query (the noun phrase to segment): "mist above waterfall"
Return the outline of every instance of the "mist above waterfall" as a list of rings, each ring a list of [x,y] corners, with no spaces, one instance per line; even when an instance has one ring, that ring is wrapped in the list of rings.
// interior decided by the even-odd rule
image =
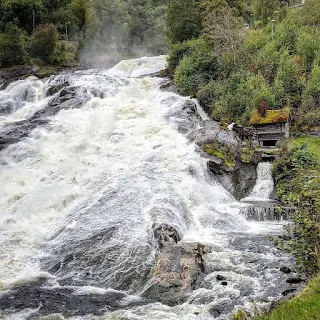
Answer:
[[[90,8],[86,23],[86,34],[84,43],[80,55],[80,61],[82,65],[87,65],[97,68],[108,68],[123,59],[134,58],[164,54],[167,52],[167,46],[165,20],[165,12],[166,10],[165,1],[143,0],[136,1],[112,0],[95,0]]]

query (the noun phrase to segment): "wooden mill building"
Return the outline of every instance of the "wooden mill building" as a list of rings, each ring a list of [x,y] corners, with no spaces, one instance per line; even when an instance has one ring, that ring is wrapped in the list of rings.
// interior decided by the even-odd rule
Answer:
[[[258,111],[254,111],[251,116],[250,123],[253,127],[253,139],[257,141],[261,148],[275,148],[278,141],[282,141],[284,139],[289,137],[289,126],[290,108],[284,108],[277,110],[266,110],[265,115],[261,115]]]

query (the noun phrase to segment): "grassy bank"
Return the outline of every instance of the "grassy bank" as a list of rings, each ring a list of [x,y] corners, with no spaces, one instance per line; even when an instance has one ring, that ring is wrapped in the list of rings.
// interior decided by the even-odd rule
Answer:
[[[283,303],[269,314],[256,316],[253,320],[303,320],[320,319],[320,274],[309,281],[308,285],[302,293],[298,296],[289,301]]]
[[[282,303],[276,308],[269,313],[263,313],[252,317],[240,311],[234,316],[234,320],[303,320],[320,319],[320,275],[319,271],[320,263],[320,139],[309,136],[291,138],[282,145],[280,156],[274,163],[273,172],[277,194],[282,203],[287,205],[297,207],[296,212],[289,217],[293,224],[288,228],[289,240],[278,239],[284,249],[285,248],[297,257],[297,263],[300,270],[310,276],[310,280],[307,286],[301,294],[291,300]]]

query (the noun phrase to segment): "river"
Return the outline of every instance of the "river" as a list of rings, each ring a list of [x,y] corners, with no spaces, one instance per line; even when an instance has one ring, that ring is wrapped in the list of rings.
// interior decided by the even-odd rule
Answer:
[[[179,113],[188,98],[159,89],[163,79],[147,75],[165,68],[165,56],[123,61],[110,70],[89,70],[66,73],[41,80],[33,77],[10,84],[6,90],[0,91],[0,134],[2,146],[0,153],[0,316],[6,319],[26,319],[189,320],[230,319],[238,307],[253,310],[255,305],[263,307],[278,299],[287,287],[285,275],[279,271],[279,267],[293,264],[290,256],[278,250],[264,237],[269,234],[281,234],[283,221],[255,221],[240,213],[247,204],[238,202],[206,171],[206,160],[195,151],[195,146],[177,128],[179,119],[167,116]],[[205,257],[206,274],[200,286],[188,294],[186,302],[170,306],[160,302],[147,300],[143,295],[152,276],[158,248],[152,229],[153,224],[166,224],[174,227],[182,236],[182,243],[200,243],[211,248]],[[267,164],[258,170],[258,182],[250,198],[268,198],[272,182]],[[224,286],[217,279],[218,275],[228,280]]]

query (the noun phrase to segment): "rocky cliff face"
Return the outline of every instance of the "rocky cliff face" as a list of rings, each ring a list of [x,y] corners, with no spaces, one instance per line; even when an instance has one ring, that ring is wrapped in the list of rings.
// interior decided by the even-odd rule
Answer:
[[[210,120],[202,121],[197,113],[197,106],[193,101],[187,100],[182,109],[170,114],[169,117],[178,119],[177,124],[179,131],[184,133],[190,141],[194,142],[198,151],[202,157],[208,159],[207,164],[208,172],[216,178],[222,185],[226,189],[238,200],[248,195],[254,186],[256,181],[257,175],[256,167],[259,159],[254,153],[249,143],[244,143],[235,132],[229,130],[221,129],[217,122]]]

